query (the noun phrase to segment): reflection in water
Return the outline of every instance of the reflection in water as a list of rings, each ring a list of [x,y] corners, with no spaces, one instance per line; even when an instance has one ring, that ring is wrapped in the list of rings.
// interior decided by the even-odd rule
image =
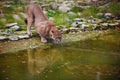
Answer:
[[[33,49],[28,49],[27,54],[28,52],[28,67],[31,74],[34,75],[41,73],[43,70],[44,72],[44,70],[47,66],[51,65],[57,61],[62,60],[62,58],[58,52],[58,51],[54,49],[52,50],[39,49],[31,50]]]
[[[102,73],[98,72],[96,74],[96,80],[100,80],[100,76],[101,74]]]
[[[59,45],[55,45],[46,49],[46,46],[41,48],[31,49],[26,50],[13,53],[0,54],[0,80],[120,80],[120,40],[118,36],[110,35],[106,38],[106,37],[101,38],[103,39],[96,40],[98,39],[92,40],[90,40],[67,43]],[[117,39],[117,43],[116,41]]]

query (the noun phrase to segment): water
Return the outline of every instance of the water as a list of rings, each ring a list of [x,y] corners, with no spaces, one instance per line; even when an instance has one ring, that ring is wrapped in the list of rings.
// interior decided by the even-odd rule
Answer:
[[[30,49],[24,50],[17,52],[2,54],[0,54],[0,80],[120,80],[120,39],[119,34],[115,35],[111,34],[111,35],[104,36],[98,39],[97,38],[90,40],[81,41],[73,42],[69,42],[64,44],[52,45],[51,47],[43,48],[40,47],[35,49]]]

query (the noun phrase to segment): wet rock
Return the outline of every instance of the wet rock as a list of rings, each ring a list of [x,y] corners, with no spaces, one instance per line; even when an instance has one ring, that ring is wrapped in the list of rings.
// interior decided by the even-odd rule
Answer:
[[[15,41],[19,40],[19,37],[15,35],[11,36],[9,36],[9,40]]]
[[[28,39],[30,37],[27,35],[19,35],[18,38],[21,39]]]
[[[15,15],[14,13],[13,18],[17,20],[21,20],[21,19],[16,13]]]
[[[5,36],[0,36],[0,41],[8,40],[9,39]]]

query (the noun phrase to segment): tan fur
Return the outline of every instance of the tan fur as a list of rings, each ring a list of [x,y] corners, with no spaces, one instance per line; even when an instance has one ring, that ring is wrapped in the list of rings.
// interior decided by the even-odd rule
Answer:
[[[51,38],[52,39],[56,42],[57,42],[57,43],[61,41],[61,32],[57,29],[52,21],[49,21],[47,17],[43,12],[40,6],[39,6],[35,4],[31,4],[26,7],[27,11],[26,9],[27,15],[27,31],[28,35],[30,35],[31,37],[32,33],[30,29],[33,23],[36,28],[37,32],[40,36],[41,37],[41,41],[45,43],[46,41],[47,43],[47,38]]]

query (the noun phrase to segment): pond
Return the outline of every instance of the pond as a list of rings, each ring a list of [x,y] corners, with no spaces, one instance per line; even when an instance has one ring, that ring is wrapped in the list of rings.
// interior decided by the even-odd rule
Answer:
[[[0,80],[120,80],[120,40],[119,33],[115,34],[113,34],[107,35],[97,39],[90,39],[83,41],[66,42],[65,44],[54,44],[49,47],[45,48],[38,47],[38,48],[22,50],[22,51],[6,53],[4,54],[0,54]]]

